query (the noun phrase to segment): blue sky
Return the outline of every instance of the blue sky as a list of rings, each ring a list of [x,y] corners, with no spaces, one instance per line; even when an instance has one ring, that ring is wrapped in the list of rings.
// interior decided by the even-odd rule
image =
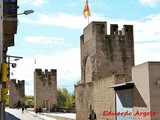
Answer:
[[[57,69],[58,79],[57,78],[59,88],[66,87],[71,94],[73,92],[75,83],[80,80],[80,37],[83,33],[83,29],[88,23],[87,19],[85,19],[83,15],[83,11],[86,0],[19,0],[18,3],[19,6],[18,13],[31,9],[35,11],[34,13],[26,16],[24,15],[18,15],[18,30],[15,36],[15,46],[9,48],[8,55],[22,56],[24,59],[17,61],[17,68],[11,69],[14,74],[10,77],[20,80],[25,80],[26,84],[26,95],[33,95],[33,73],[35,68],[50,69]],[[160,7],[160,0],[94,0],[89,0],[89,5],[91,14],[90,21],[107,21],[108,29],[110,24],[118,24],[120,30],[124,24],[129,24],[134,25],[135,58],[135,65],[140,64],[149,61],[160,61],[160,26],[160,13],[159,15]],[[34,63],[36,57],[36,65]]]

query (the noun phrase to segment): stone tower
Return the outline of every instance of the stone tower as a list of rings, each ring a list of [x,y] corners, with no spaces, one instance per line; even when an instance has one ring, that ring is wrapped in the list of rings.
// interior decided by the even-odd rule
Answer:
[[[76,114],[77,120],[87,120],[90,110],[94,109],[97,114],[97,120],[107,120],[102,115],[104,110],[108,110],[115,111],[115,93],[114,89],[109,88],[109,87],[119,83],[123,83],[131,81],[131,69],[134,65],[134,50],[133,29],[133,25],[124,25],[122,30],[118,30],[118,24],[110,24],[110,35],[107,34],[107,22],[92,22],[84,29],[83,34],[80,38],[81,40],[81,79],[80,83],[75,86],[76,96]],[[109,116],[107,119],[114,120],[116,116]]]
[[[48,110],[52,111],[56,110],[54,109],[57,104],[57,70],[53,69],[50,70],[52,71],[45,70],[45,72],[41,72],[43,71],[40,69],[35,69],[34,76],[34,109],[39,108],[46,108]]]
[[[25,82],[24,80],[20,81],[19,79],[17,84],[15,79],[11,79],[9,82],[9,107],[13,108],[16,107],[22,107],[20,106],[24,105],[25,97]]]

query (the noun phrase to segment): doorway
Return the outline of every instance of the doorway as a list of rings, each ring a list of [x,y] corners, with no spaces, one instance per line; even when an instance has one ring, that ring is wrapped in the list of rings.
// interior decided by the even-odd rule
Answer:
[[[134,115],[133,110],[133,89],[124,89],[120,90],[116,90],[116,113],[120,113],[117,115],[117,119],[115,120],[133,120],[133,113]],[[119,115],[120,114],[122,115]]]

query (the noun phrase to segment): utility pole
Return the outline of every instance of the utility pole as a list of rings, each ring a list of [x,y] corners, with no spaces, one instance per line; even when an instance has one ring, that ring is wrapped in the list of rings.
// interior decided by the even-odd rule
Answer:
[[[3,62],[3,0],[0,0],[0,120],[4,120],[5,119],[5,115],[3,114],[5,114],[4,109],[5,111],[4,106],[5,108],[4,103],[2,100],[1,102],[1,96],[2,84],[1,80],[2,82],[1,77],[2,70],[1,69],[1,65]]]

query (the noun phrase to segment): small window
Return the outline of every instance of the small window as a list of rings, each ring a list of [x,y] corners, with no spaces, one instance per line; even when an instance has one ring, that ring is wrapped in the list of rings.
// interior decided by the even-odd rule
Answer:
[[[16,2],[18,0],[9,0],[12,2]]]

